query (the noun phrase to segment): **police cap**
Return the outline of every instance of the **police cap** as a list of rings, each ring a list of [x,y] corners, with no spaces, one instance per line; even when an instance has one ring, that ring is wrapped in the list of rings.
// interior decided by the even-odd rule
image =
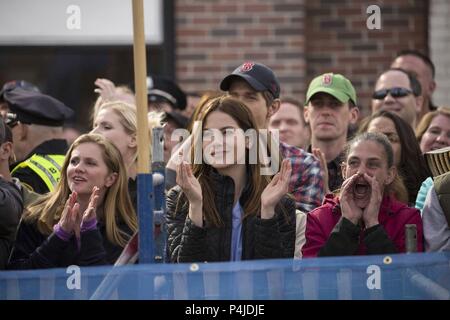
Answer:
[[[186,94],[183,92],[177,84],[168,78],[152,76],[147,78],[148,102],[158,102],[162,101],[167,102],[172,105],[176,109],[183,110],[186,108],[187,102]]]
[[[39,88],[33,84],[27,81],[23,80],[13,80],[6,82],[2,87],[0,91],[0,100],[3,99],[3,96],[5,92],[10,91],[18,87],[28,91],[40,92]]]
[[[74,115],[74,111],[60,101],[50,96],[38,92],[28,91],[21,88],[16,88],[12,90],[4,92],[4,100],[9,104],[10,112],[15,115],[15,120],[29,124],[35,124],[58,127],[63,125],[65,121]]]
[[[171,120],[174,122],[175,122],[179,129],[180,128],[187,128],[187,127],[189,120],[189,119],[178,112],[176,111],[172,111],[170,112],[165,112],[165,120],[167,121]]]

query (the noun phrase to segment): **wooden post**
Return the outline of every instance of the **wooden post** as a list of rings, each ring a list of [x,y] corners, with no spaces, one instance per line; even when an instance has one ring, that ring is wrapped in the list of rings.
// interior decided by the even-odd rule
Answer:
[[[144,26],[144,11],[143,0],[132,0],[133,22],[133,35],[134,69],[135,87],[137,110],[137,117],[138,169],[137,179],[138,193],[139,244],[139,263],[154,263],[153,232],[154,225],[153,222],[153,196],[152,175],[150,172],[149,134],[147,112],[148,112],[147,101],[147,93],[146,78],[147,74]]]
[[[138,128],[137,132],[138,154],[138,173],[149,173],[150,162],[149,161],[149,145],[148,122],[147,115],[148,111],[147,100],[147,89],[146,80],[147,74],[146,55],[144,26],[144,15],[143,0],[132,0],[133,14],[133,35],[134,39],[133,43],[134,63],[134,72],[135,88],[137,111],[137,120]]]

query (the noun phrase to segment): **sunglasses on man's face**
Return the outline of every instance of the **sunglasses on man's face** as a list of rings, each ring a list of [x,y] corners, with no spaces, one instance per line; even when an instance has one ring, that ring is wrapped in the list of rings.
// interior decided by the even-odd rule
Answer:
[[[373,93],[372,98],[377,100],[381,100],[383,99],[389,94],[394,98],[399,98],[407,96],[412,93],[412,91],[408,89],[400,87],[393,87],[395,88],[388,89],[384,89],[376,91]]]

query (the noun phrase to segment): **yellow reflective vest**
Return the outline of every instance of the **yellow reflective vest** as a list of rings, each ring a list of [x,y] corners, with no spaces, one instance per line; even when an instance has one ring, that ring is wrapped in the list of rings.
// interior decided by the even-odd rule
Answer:
[[[34,172],[42,179],[51,193],[53,191],[57,183],[59,182],[61,169],[64,161],[65,155],[44,155],[34,154],[33,156],[17,165],[11,172],[12,175],[17,169],[28,167]]]

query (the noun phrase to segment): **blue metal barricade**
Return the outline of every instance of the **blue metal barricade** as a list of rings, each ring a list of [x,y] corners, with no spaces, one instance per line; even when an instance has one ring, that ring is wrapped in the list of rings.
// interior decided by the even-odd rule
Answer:
[[[287,300],[343,300],[440,299],[448,300],[450,296],[450,253],[418,253],[387,256],[369,256],[324,258],[295,260],[291,259],[212,263],[174,264],[141,264],[116,267],[88,267],[79,269],[79,274],[67,273],[66,269],[18,271],[0,271],[0,299],[60,299],[67,300],[90,299],[156,299],[170,300],[174,299],[227,300],[264,300],[268,299]],[[110,287],[100,295],[93,295],[105,280]],[[70,285],[79,275],[79,289]]]

